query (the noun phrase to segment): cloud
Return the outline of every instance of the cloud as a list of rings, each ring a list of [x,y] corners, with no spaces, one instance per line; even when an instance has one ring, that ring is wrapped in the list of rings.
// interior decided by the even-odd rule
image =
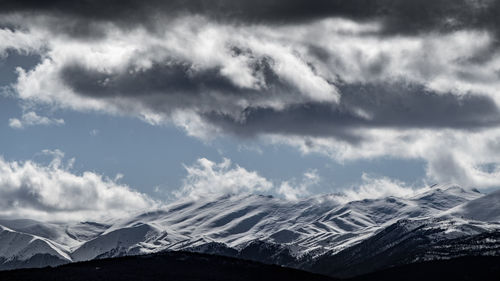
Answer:
[[[30,111],[31,112],[23,113],[21,119],[13,118],[9,119],[9,126],[12,128],[18,129],[22,129],[29,126],[33,126],[42,125],[46,126],[51,125],[64,125],[65,123],[64,119],[59,119],[51,118],[43,116],[39,116],[36,112]]]
[[[261,176],[256,172],[247,170],[237,165],[232,165],[230,160],[226,158],[220,163],[215,163],[205,158],[201,158],[192,166],[184,166],[187,172],[187,176],[183,181],[183,186],[173,194],[178,198],[183,197],[189,197],[195,199],[202,198],[208,196],[214,196],[228,194],[264,192],[269,191],[273,186],[272,182]]]
[[[183,181],[183,186],[179,189],[174,191],[174,195],[178,198],[198,199],[208,197],[213,197],[231,194],[260,193],[269,194],[277,194],[286,200],[293,201],[304,199],[311,195],[311,188],[320,184],[321,178],[317,170],[310,170],[305,172],[299,180],[294,178],[287,180],[274,182],[260,175],[254,171],[250,171],[235,164],[226,158],[221,162],[217,163],[204,158],[200,158],[192,166],[185,166],[187,174]],[[428,187],[412,187],[401,181],[385,177],[377,177],[364,173],[362,176],[362,184],[346,188],[335,194],[328,195],[327,198],[343,203],[360,200],[382,198],[390,196],[401,197],[408,197],[428,189]]]
[[[64,162],[64,153],[58,150],[43,150],[41,154],[52,158],[46,166],[32,161],[8,161],[0,156],[0,217],[15,218],[28,218],[46,221],[92,220],[119,217],[132,213],[161,208],[162,204],[118,181],[124,176],[119,174],[113,179],[88,171],[78,174],[71,171],[74,159]],[[220,164],[201,157],[192,166],[185,166],[187,174],[181,187],[173,193],[178,198],[196,199],[230,194],[253,193],[275,193],[287,200],[296,201],[310,195],[310,188],[320,183],[321,179],[316,170],[306,171],[300,180],[295,179],[274,183],[254,171],[250,171],[225,159]],[[358,200],[380,198],[388,196],[406,197],[426,189],[411,187],[402,182],[385,177],[377,178],[363,173],[361,185],[330,196],[330,199],[343,203]],[[155,192],[162,193],[157,186]]]
[[[435,183],[452,183],[467,187],[474,187],[484,189],[500,186],[500,174],[498,169],[492,168],[485,170],[485,166],[498,168],[500,156],[499,144],[500,140],[500,131],[497,127],[487,131],[458,131],[450,129],[440,131],[424,129],[413,130],[383,129],[362,129],[366,140],[355,144],[324,137],[305,138],[299,137],[285,137],[278,135],[270,136],[267,141],[277,144],[285,144],[295,147],[305,154],[313,153],[326,155],[341,162],[380,158],[420,159],[426,161],[426,180]]]
[[[385,128],[418,129],[422,128],[435,129],[441,128],[470,129],[494,128],[500,125],[500,111],[491,97],[483,95],[473,95],[467,94],[460,96],[449,93],[440,94],[426,89],[417,85],[393,83],[389,84],[356,84],[340,87],[343,94],[337,106],[321,103],[309,103],[294,105],[282,110],[263,108],[247,109],[244,122],[235,120],[228,116],[215,113],[205,115],[206,119],[227,131],[243,137],[253,136],[261,134],[277,134],[316,137],[326,137],[330,136],[353,143],[361,141],[366,136],[358,129]]]
[[[174,121],[176,114],[189,112],[201,118],[203,114],[218,112],[230,116],[235,120],[244,120],[244,112],[246,108],[259,107],[280,109],[292,104],[310,101],[315,102],[336,102],[339,96],[335,86],[312,70],[303,59],[290,53],[287,47],[279,44],[272,44],[266,47],[248,30],[236,38],[229,34],[237,34],[233,27],[214,24],[198,18],[173,21],[171,32],[158,37],[140,30],[124,33],[118,30],[113,31],[105,41],[69,41],[56,35],[49,44],[46,58],[33,71],[20,70],[16,88],[22,100],[79,110],[90,110],[103,111],[113,114],[129,114],[151,121],[163,122]],[[213,26],[199,30],[198,25]],[[249,49],[248,43],[255,47]],[[297,76],[303,77],[299,82]]]
[[[15,161],[8,161],[0,157],[0,216],[12,218],[27,218],[56,221],[95,219],[124,215],[131,212],[157,207],[159,203],[151,199],[146,195],[133,190],[129,187],[96,173],[87,171],[77,175],[71,171],[71,160],[68,166],[62,165],[63,154],[59,151],[45,151],[44,154],[54,156],[53,160],[47,165],[42,165],[30,160],[21,162]]]
[[[50,18],[59,17],[68,24],[61,26],[47,19],[45,24],[50,24],[53,29],[74,36],[98,37],[103,35],[102,25],[111,24],[127,29],[142,27],[157,32],[157,21],[163,18],[172,19],[189,15],[203,16],[212,20],[240,24],[252,24],[261,23],[277,25],[306,22],[333,17],[338,17],[362,21],[378,19],[383,23],[385,34],[414,34],[422,32],[435,31],[441,32],[464,28],[497,30],[498,24],[497,16],[500,6],[497,1],[485,0],[474,1],[466,0],[414,0],[404,1],[382,0],[378,1],[354,0],[318,0],[313,2],[304,0],[219,0],[207,1],[195,0],[173,1],[145,0],[124,0],[86,1],[78,4],[55,0],[39,3],[35,1],[18,1],[2,1],[2,11],[4,15],[20,14],[33,17],[43,15]]]
[[[498,165],[499,153],[494,148],[500,135],[499,87],[500,55],[498,48],[498,1],[441,0],[407,1],[304,1],[300,0],[255,2],[218,0],[209,2],[199,1],[145,1],[103,2],[89,1],[76,5],[55,1],[41,5],[34,2],[6,2],[1,23],[2,49],[16,48],[40,53],[42,61],[30,71],[18,67],[18,80],[14,87],[20,100],[24,103],[67,109],[133,116],[155,125],[172,124],[185,130],[188,135],[208,139],[230,134],[243,138],[260,138],[297,147],[305,153],[323,153],[340,162],[365,158],[388,157],[423,159],[427,164],[428,180],[455,181],[462,185],[490,186],[499,184],[496,171],[483,170],[484,165]]]
[[[351,132],[357,128],[444,128],[467,129],[494,127],[499,125],[500,119],[496,89],[500,86],[496,74],[500,56],[493,55],[492,59],[478,66],[468,61],[489,46],[493,40],[489,34],[481,31],[456,31],[445,34],[430,34],[418,37],[404,36],[382,38],[365,32],[380,32],[376,21],[370,25],[338,19],[332,19],[300,25],[270,27],[259,25],[246,27],[211,22],[204,18],[182,18],[169,23],[169,29],[163,34],[150,33],[140,29],[124,32],[111,26],[106,37],[98,41],[70,40],[56,36],[48,43],[46,57],[36,68],[27,72],[20,68],[16,88],[22,100],[73,109],[103,111],[113,114],[133,115],[152,123],[173,123],[185,129],[193,136],[205,136],[203,129],[214,126],[217,132],[234,134],[246,137],[274,133],[310,136],[330,136],[354,142],[362,139]],[[198,126],[187,126],[187,120],[197,120]]]
[[[225,158],[221,163],[217,163],[204,158],[200,158],[191,166],[184,166],[188,175],[184,178],[182,187],[172,193],[178,198],[186,198],[196,199],[230,194],[253,193],[274,193],[282,196],[287,200],[295,201],[310,195],[309,188],[316,185],[320,182],[320,177],[316,170],[306,171],[301,180],[292,179],[276,183],[260,175],[254,171],[249,171],[236,164],[232,164],[231,160]]]
[[[310,195],[309,187],[316,185],[320,182],[320,177],[316,170],[312,170],[305,173],[304,174],[302,179],[299,183],[291,181],[283,181],[277,190],[277,193],[283,196],[287,200],[296,201],[306,196]]]
[[[359,186],[346,189],[342,191],[342,193],[336,195],[332,198],[341,202],[347,202],[368,199],[376,199],[391,196],[403,198],[411,196],[424,191],[428,189],[428,187],[413,188],[400,181],[386,177],[375,177],[365,173],[362,174],[362,182]]]
[[[26,30],[14,30],[10,28],[0,28],[0,60],[2,57],[9,56],[8,51],[15,51],[21,54],[26,54],[39,53],[45,44],[45,40],[43,40],[42,34],[34,34]]]
[[[99,135],[100,131],[97,129],[92,129],[91,131],[90,129],[89,135],[94,137]]]
[[[497,151],[491,150],[487,146],[493,140],[490,138],[481,138],[477,135],[471,138],[467,144],[455,145],[456,150],[451,149],[444,144],[440,147],[431,149],[427,155],[428,163],[426,172],[428,177],[439,183],[459,183],[464,186],[469,187],[476,187],[480,189],[497,188],[500,186],[500,163],[498,160],[500,155]],[[497,131],[493,141],[497,141],[500,139]],[[491,167],[490,169],[485,169],[485,165]],[[479,142],[485,142],[485,144]]]

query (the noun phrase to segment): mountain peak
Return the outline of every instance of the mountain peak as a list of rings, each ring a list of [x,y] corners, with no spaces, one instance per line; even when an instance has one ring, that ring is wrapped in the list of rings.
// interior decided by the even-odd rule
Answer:
[[[463,218],[474,220],[493,222],[499,223],[500,219],[500,190],[485,195],[474,200],[468,202],[453,209],[450,213],[456,216],[459,216]]]
[[[475,210],[496,204],[493,195],[488,197],[487,204],[476,200],[484,198],[476,191],[464,189],[456,185],[438,185],[410,197],[400,197],[390,196],[382,198],[360,200],[343,203],[332,199],[330,195],[317,196],[296,201],[290,201],[265,195],[243,194],[236,194],[196,200],[188,199],[178,201],[157,210],[104,222],[71,223],[67,225],[44,223],[26,220],[6,221],[9,234],[23,237],[36,238],[53,249],[57,249],[54,255],[63,256],[59,252],[66,253],[70,261],[158,252],[168,250],[197,250],[210,249],[230,253],[241,251],[252,245],[252,251],[261,251],[280,248],[280,253],[287,253],[295,257],[304,256],[317,257],[327,253],[333,254],[357,244],[396,222],[407,219],[427,219],[431,218],[448,219],[440,215],[460,206],[471,213],[476,214]],[[0,236],[0,245],[8,244],[10,240],[6,235]],[[37,254],[37,250],[29,250],[25,256],[26,260]],[[10,257],[7,250],[0,254],[0,258]],[[478,218],[496,218],[495,213]]]

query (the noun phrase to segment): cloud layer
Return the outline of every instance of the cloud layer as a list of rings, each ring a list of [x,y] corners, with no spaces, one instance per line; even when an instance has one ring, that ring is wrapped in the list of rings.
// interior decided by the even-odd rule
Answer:
[[[46,166],[32,161],[17,162],[17,161],[10,162],[0,157],[0,216],[12,218],[27,218],[56,221],[95,219],[118,216],[144,209],[153,208],[160,205],[146,195],[131,189],[127,186],[93,172],[86,171],[79,175],[71,172],[70,167],[62,163],[63,154],[59,151],[52,152],[46,151],[54,157],[50,164]]]
[[[182,187],[175,191],[174,195],[179,198],[199,199],[209,197],[215,197],[230,194],[256,193],[261,194],[275,194],[286,200],[297,201],[311,196],[311,188],[321,184],[321,178],[316,170],[306,171],[301,178],[294,178],[283,181],[272,181],[260,175],[254,171],[250,171],[231,162],[227,157],[222,162],[217,163],[201,157],[192,166],[184,165],[187,174],[184,179]],[[313,197],[322,200],[328,199],[340,203],[344,203],[366,199],[374,199],[392,196],[405,198],[429,189],[428,187],[416,187],[408,185],[400,181],[385,177],[377,177],[363,173],[360,185],[346,188],[336,193],[325,196]]]
[[[81,25],[68,25],[58,28],[74,36],[91,35],[97,36],[101,30],[94,24],[111,23],[128,29],[139,26],[153,28],[159,18],[173,19],[180,16],[193,15],[205,16],[215,21],[238,23],[262,23],[277,25],[311,21],[331,17],[339,17],[363,21],[378,19],[383,23],[385,32],[390,34],[415,33],[430,31],[447,31],[465,28],[483,28],[495,31],[498,27],[497,15],[500,8],[500,4],[494,0],[411,0],[407,1],[381,0],[318,0],[313,2],[304,0],[215,0],[211,1],[197,0],[170,1],[150,0],[93,0],[77,3],[55,0],[41,2],[28,0],[2,1],[3,13],[22,13],[30,15],[45,15],[71,18]]]
[[[33,107],[41,104],[59,108],[135,116],[153,124],[175,124],[190,135],[205,139],[227,135],[249,138],[261,137],[272,142],[296,146],[304,152],[324,153],[339,161],[378,157],[416,158],[427,160],[427,176],[432,181],[456,181],[460,184],[484,187],[500,185],[498,170],[500,151],[494,148],[500,138],[500,95],[500,56],[498,51],[500,3],[494,0],[372,1],[362,0],[304,1],[300,0],[244,1],[88,1],[78,4],[55,1],[4,1],[0,23],[0,54],[10,49],[20,52],[41,54],[42,61],[32,70],[18,69],[18,80],[15,86],[19,99]],[[213,164],[213,170],[227,169]]]
[[[294,178],[283,181],[273,181],[262,176],[254,171],[250,171],[236,164],[233,164],[230,159],[225,158],[219,163],[214,162],[205,158],[200,158],[193,164],[184,166],[187,174],[183,181],[183,186],[173,193],[178,198],[187,198],[196,200],[201,198],[214,197],[230,194],[243,194],[247,193],[268,194],[275,194],[286,200],[293,201],[301,200],[311,195],[310,189],[315,186],[321,183],[321,179],[316,170],[310,170],[305,172],[300,179]],[[404,197],[410,196],[428,189],[427,187],[420,187],[416,188],[399,181],[384,177],[375,177],[364,173],[362,177],[362,182],[359,186],[351,187],[334,194],[324,197],[317,197],[323,199],[327,198],[342,203],[366,199],[372,199],[381,198],[389,196]]]
[[[0,217],[12,219],[14,218],[33,219],[44,221],[76,221],[120,218],[127,214],[154,210],[162,207],[164,202],[156,201],[145,194],[136,191],[125,185],[118,182],[122,175],[118,174],[114,180],[93,172],[86,171],[80,174],[72,172],[72,166],[75,160],[64,161],[64,152],[45,150],[41,154],[53,159],[46,165],[31,161],[8,161],[0,157]],[[226,159],[219,163],[201,158],[191,165],[185,165],[186,175],[181,186],[172,194],[179,199],[197,200],[202,198],[251,193],[268,194],[275,194],[286,200],[293,201],[301,200],[311,195],[310,188],[319,184],[321,179],[315,170],[306,171],[301,178],[275,182],[260,175],[254,171],[250,171]],[[363,175],[363,182],[361,186],[344,190],[340,193],[321,198],[335,201],[341,203],[369,198],[371,199],[392,196],[406,197],[423,189],[416,189],[388,178],[379,178]]]

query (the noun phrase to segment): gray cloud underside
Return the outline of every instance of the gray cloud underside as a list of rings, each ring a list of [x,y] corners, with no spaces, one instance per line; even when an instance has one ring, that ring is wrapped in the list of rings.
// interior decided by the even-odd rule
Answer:
[[[54,0],[50,1],[22,0],[10,1],[0,1],[3,13],[21,12],[51,15],[61,17],[67,17],[68,21],[63,26],[53,25],[58,29],[74,36],[99,36],[105,34],[94,21],[111,22],[123,27],[142,25],[154,29],[156,19],[166,16],[172,18],[184,15],[202,15],[216,20],[247,23],[264,23],[281,24],[294,23],[330,17],[342,17],[357,20],[381,20],[384,24],[386,34],[412,34],[424,31],[447,31],[466,28],[491,30],[498,34],[500,23],[500,1],[490,0],[411,0],[407,1],[389,0],[257,0],[250,1],[242,0],[174,0],[170,1],[150,0],[106,0],[72,1]]]
[[[267,60],[262,60],[253,68],[264,73],[266,89],[241,89],[219,73],[218,68],[196,71],[187,63],[172,62],[136,72],[126,71],[110,74],[87,69],[77,64],[70,65],[61,71],[62,80],[78,94],[100,99],[109,99],[119,97],[134,103],[139,103],[155,112],[168,114],[178,109],[194,109],[206,120],[230,133],[245,137],[249,137],[265,133],[273,133],[310,136],[332,136],[354,143],[363,139],[352,131],[361,128],[432,129],[448,128],[470,130],[499,126],[500,122],[500,112],[494,101],[490,97],[483,95],[455,95],[451,93],[435,93],[421,86],[402,82],[388,83],[347,84],[338,86],[341,96],[339,103],[305,102],[282,109],[254,106],[240,107],[237,102],[244,99],[252,104],[261,98],[293,96],[294,87],[281,80],[268,66]]]
[[[174,59],[155,64],[149,69],[135,70],[131,67],[119,72],[109,73],[99,72],[93,69],[88,69],[76,63],[65,67],[60,73],[63,81],[78,93],[95,98],[118,97],[136,97],[140,100],[144,99],[153,109],[167,111],[174,107],[190,107],[204,104],[211,108],[219,105],[225,106],[209,94],[214,93],[225,96],[224,99],[232,102],[244,98],[251,100],[274,95],[278,96],[284,93],[294,91],[294,87],[286,84],[273,71],[269,66],[270,59],[264,58],[258,60],[251,65],[254,76],[258,74],[263,78],[263,83],[267,85],[265,90],[250,89],[243,89],[234,84],[231,80],[221,74],[221,67],[213,67],[206,69],[196,69],[193,63],[180,61]]]
[[[130,67],[116,68],[104,66],[98,69],[77,61],[62,63],[63,67],[58,71],[59,79],[78,96],[108,102],[125,113],[136,104],[153,113],[168,117],[177,111],[188,110],[197,114],[205,121],[235,135],[246,137],[269,133],[318,137],[332,136],[353,143],[364,140],[358,129],[369,128],[418,129],[434,129],[449,128],[463,130],[473,130],[496,127],[500,124],[500,112],[492,96],[480,92],[460,93],[434,92],[422,80],[431,79],[435,72],[432,61],[422,58],[414,73],[405,78],[398,78],[394,81],[386,81],[393,59],[389,53],[378,53],[370,63],[365,55],[353,56],[350,61],[341,58],[346,52],[326,49],[328,44],[317,46],[312,42],[303,42],[308,52],[292,56],[308,66],[315,76],[339,93],[339,102],[329,102],[305,97],[312,88],[300,89],[295,82],[300,81],[302,73],[288,79],[279,74],[272,55],[254,54],[250,47],[227,45],[226,49],[217,51],[232,56],[231,61],[246,59],[250,74],[260,84],[249,87],[240,86],[222,70],[225,65],[215,63],[200,67],[194,58],[192,62],[176,56],[154,59],[150,67],[138,67],[134,60],[141,60],[141,55],[125,59]],[[132,28],[138,25],[152,27],[166,18],[194,14],[235,24],[252,22],[267,24],[296,24],[304,21],[336,16],[354,19],[358,22],[374,19],[382,23],[383,29],[358,31],[357,37],[364,38],[363,32],[378,33],[366,35],[370,38],[402,33],[412,33],[418,37],[419,32],[482,28],[495,32],[497,19],[493,12],[500,9],[499,1],[440,0],[426,1],[362,0],[340,1],[264,1],[116,1],[109,0],[72,3],[59,1],[1,1],[4,13],[31,12],[38,14],[57,15],[70,19],[63,26],[60,20],[53,20],[56,25],[48,27],[54,35],[67,25],[69,35],[82,35],[103,32],[101,36],[109,36],[105,22],[113,22],[119,27]],[[493,53],[494,44],[486,48],[475,48],[463,59],[463,65],[484,64]],[[472,84],[484,77],[463,68],[456,71],[458,79]],[[362,82],[345,82],[343,77],[351,68],[344,65],[359,65]],[[315,68],[336,68],[339,72],[326,77]],[[413,75],[423,76],[419,82],[405,80]],[[156,46],[147,51],[154,53]],[[336,81],[330,81],[335,75]]]
[[[351,85],[340,88],[343,94],[338,105],[331,105],[319,103],[310,103],[293,106],[281,111],[273,109],[253,108],[248,108],[244,111],[245,117],[244,121],[236,121],[229,116],[213,113],[207,114],[206,118],[215,124],[240,135],[249,135],[263,133],[275,133],[322,137],[332,136],[353,142],[359,141],[362,137],[354,133],[357,129],[369,128],[426,129],[452,128],[457,129],[478,129],[484,127],[493,127],[500,124],[500,115],[498,109],[491,99],[485,96],[476,96],[468,95],[460,97],[450,94],[438,94],[429,92],[418,86],[397,84],[389,85],[372,85]],[[361,110],[369,116],[361,116],[354,110]]]

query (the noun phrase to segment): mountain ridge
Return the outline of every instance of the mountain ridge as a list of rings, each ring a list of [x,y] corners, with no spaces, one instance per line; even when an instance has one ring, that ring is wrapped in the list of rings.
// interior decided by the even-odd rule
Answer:
[[[45,242],[54,252],[34,251],[36,244],[29,243],[18,246],[33,254],[53,254],[54,264],[131,255],[137,255],[180,250],[216,254],[305,269],[325,273],[317,268],[327,261],[353,251],[396,227],[401,237],[424,237],[428,244],[437,247],[436,243],[500,230],[500,222],[475,220],[462,211],[473,209],[476,216],[480,211],[471,207],[496,203],[497,193],[485,195],[453,185],[441,185],[407,197],[388,197],[376,199],[367,199],[341,203],[332,194],[295,201],[287,201],[270,196],[256,195],[225,195],[215,199],[185,200],[170,204],[164,208],[104,222],[85,222],[70,224],[44,223],[31,220],[0,220],[0,246],[5,244],[7,234],[33,238],[38,243]],[[29,267],[30,255],[19,256],[12,252],[0,251],[0,269],[17,267],[11,261],[19,261],[19,267]],[[426,231],[417,233],[424,236],[412,236],[416,229],[423,228],[418,224],[423,224]],[[389,259],[380,262],[380,268],[384,268],[394,262]],[[399,244],[385,238],[381,241],[391,241],[392,246],[404,247],[404,243]],[[360,264],[367,263],[360,255],[354,262]],[[423,258],[423,252],[413,259]],[[406,254],[399,249],[394,248],[396,252]],[[333,276],[336,272],[327,272]],[[439,260],[443,255],[436,255]]]

